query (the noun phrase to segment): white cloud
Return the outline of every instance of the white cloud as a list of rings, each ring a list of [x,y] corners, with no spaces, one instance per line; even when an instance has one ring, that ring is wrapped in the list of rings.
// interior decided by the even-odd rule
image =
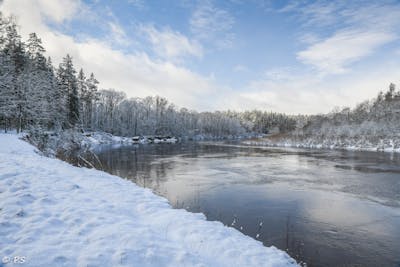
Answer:
[[[336,106],[346,106],[353,107],[362,101],[375,97],[380,90],[387,90],[387,86],[392,82],[399,84],[400,70],[400,63],[394,59],[393,62],[384,61],[377,63],[373,66],[355,71],[350,75],[326,77],[313,72],[299,74],[299,70],[295,70],[290,68],[281,68],[266,71],[264,77],[258,80],[253,81],[248,84],[246,91],[238,92],[231,97],[231,108],[242,110],[250,107],[294,114],[304,113],[308,114],[325,113],[330,111]]]
[[[400,6],[396,3],[388,1],[374,2],[361,0],[352,2],[344,1],[326,1],[322,0],[311,3],[299,3],[289,5],[280,11],[289,12],[293,12],[297,14],[306,32],[301,34],[300,41],[310,45],[296,54],[297,58],[302,62],[310,65],[325,74],[332,74],[343,73],[351,69],[351,64],[356,62],[372,54],[379,48],[397,39],[400,35],[400,30],[398,27],[398,18],[400,15]]]
[[[207,41],[213,44],[218,48],[230,48],[233,44],[234,35],[231,31],[234,23],[234,19],[232,15],[227,11],[216,7],[210,1],[206,0],[201,2],[194,12],[190,20],[191,30],[199,40]]]
[[[122,27],[116,22],[109,22],[108,24],[110,31],[110,36],[113,41],[114,42],[121,45],[126,45],[130,44],[130,41],[126,34],[126,33]]]
[[[309,33],[300,34],[299,40],[300,42],[309,45],[314,44],[320,41],[322,39],[316,34],[307,32]]]
[[[276,68],[265,71],[265,80],[274,81],[290,81],[296,78],[296,77],[295,73],[293,69],[288,67],[282,67],[280,68]]]
[[[22,35],[26,38],[29,33],[36,31],[43,41],[48,53],[56,64],[69,52],[73,57],[76,68],[82,67],[88,72],[94,72],[101,82],[101,87],[122,90],[130,96],[144,97],[150,95],[162,95],[179,106],[202,110],[229,109],[237,109],[241,110],[257,108],[282,112],[299,113],[303,112],[308,113],[327,112],[337,105],[353,105],[360,101],[376,95],[377,91],[390,82],[399,82],[400,72],[400,63],[379,62],[369,69],[355,71],[351,77],[344,75],[337,78],[328,76],[322,77],[313,72],[300,75],[297,69],[280,68],[267,71],[263,77],[249,83],[247,87],[235,90],[220,86],[213,77],[203,76],[174,63],[176,59],[187,56],[201,57],[202,53],[201,47],[196,47],[196,43],[178,32],[168,29],[149,28],[153,39],[152,43],[162,59],[155,60],[145,53],[138,51],[125,52],[115,49],[109,39],[82,38],[78,40],[69,35],[58,32],[45,23],[50,19],[53,23],[62,23],[76,18],[83,19],[81,11],[87,8],[83,2],[70,0],[67,5],[73,2],[62,18],[51,18],[49,14],[56,14],[67,4],[60,0],[51,1],[53,6],[44,5],[42,0],[4,0],[1,9],[4,14],[17,14]],[[342,57],[335,66],[336,71],[366,55],[382,44],[371,41],[377,36],[368,34],[375,31],[364,31],[364,44],[368,49],[359,51],[351,49],[351,53],[362,53],[355,58]],[[309,51],[319,51],[327,40],[328,46],[340,46],[339,38],[331,36],[333,40],[328,38],[309,46]],[[123,38],[127,35],[118,24],[109,24],[110,37],[119,35]],[[321,58],[310,52],[301,60],[310,59],[319,64]],[[341,57],[341,52],[337,51],[331,54],[330,61],[335,55]],[[358,47],[363,41],[356,39],[354,47]],[[244,71],[245,67],[238,65],[236,70]],[[392,32],[379,32],[376,34],[387,34]],[[348,40],[349,47],[354,45]],[[351,35],[342,35],[351,39]],[[387,26],[380,26],[387,30]],[[379,39],[385,39],[381,35]]]
[[[297,54],[297,58],[304,63],[312,65],[322,72],[332,74],[346,72],[346,66],[371,54],[374,50],[380,46],[396,39],[395,35],[391,33],[368,31],[345,30],[335,33],[333,36],[312,45],[305,50],[301,51]]]
[[[39,8],[46,17],[49,18],[55,22],[60,23],[72,17],[79,9],[82,5],[80,0],[62,1],[64,0],[38,0],[36,1],[30,1],[32,2],[36,2]],[[28,3],[26,0],[24,4]],[[19,1],[14,1],[17,2]]]
[[[26,1],[22,0],[5,0],[1,5],[2,12],[6,15],[15,14],[21,27],[21,34],[26,38],[30,32],[36,32],[41,38],[48,54],[57,65],[68,52],[73,57],[75,68],[83,67],[88,72],[94,72],[101,83],[101,88],[113,88],[124,91],[130,96],[144,97],[150,95],[158,95],[166,97],[181,107],[185,106],[202,110],[209,109],[216,106],[215,102],[209,100],[219,89],[211,78],[205,77],[167,61],[157,61],[150,58],[145,53],[137,52],[125,53],[112,47],[109,40],[101,40],[93,38],[87,38],[79,41],[68,35],[58,32],[47,25],[44,19],[45,14],[49,14],[53,10],[61,10],[65,3],[60,0],[47,11],[47,6],[39,5],[39,0]],[[77,6],[73,12],[68,12],[69,16],[65,16],[62,20],[67,20],[78,15],[80,9],[85,8],[80,1],[74,1]],[[176,55],[182,51],[167,50],[168,55]],[[177,36],[180,41],[185,39],[181,36],[176,34],[172,39]],[[118,33],[118,27],[114,27],[111,32]],[[187,48],[190,52],[201,55],[199,51],[193,51]],[[164,41],[168,39],[164,36]]]
[[[286,6],[279,11],[284,12],[294,12],[298,14],[299,18],[305,26],[326,26],[334,24],[338,22],[338,11],[345,5],[350,5],[342,1],[317,1],[308,3],[303,1],[290,1],[287,6]]]
[[[189,56],[202,57],[203,53],[202,46],[198,42],[190,40],[187,37],[176,31],[174,31],[168,28],[164,28],[163,30],[157,30],[154,26],[142,26],[141,31],[145,33],[146,36],[152,45],[154,52],[164,59],[175,61],[181,59],[182,57]]]

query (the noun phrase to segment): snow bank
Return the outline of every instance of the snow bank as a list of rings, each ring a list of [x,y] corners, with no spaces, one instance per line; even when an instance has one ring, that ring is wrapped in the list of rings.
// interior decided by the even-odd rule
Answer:
[[[99,144],[147,144],[151,143],[162,144],[173,144],[178,142],[178,138],[169,136],[139,136],[127,137],[115,136],[111,134],[103,132],[87,132],[82,134],[82,140],[81,142],[83,146],[87,146],[91,147],[95,146]]]
[[[94,146],[100,144],[132,144],[133,142],[132,138],[125,137],[115,136],[111,134],[103,132],[88,132],[83,134],[82,135],[82,141],[81,141],[83,145],[92,146]]]
[[[328,149],[341,149],[361,151],[374,151],[383,152],[400,153],[400,138],[368,138],[364,136],[360,136],[356,138],[344,137],[336,137],[324,138],[317,136],[312,137],[302,138],[295,137],[271,138],[263,138],[243,141],[242,143],[246,145],[264,146],[275,147],[290,147],[305,148]]]
[[[217,222],[206,221],[204,215],[171,208],[166,199],[155,195],[150,190],[141,188],[129,181],[96,170],[74,167],[62,161],[41,156],[34,152],[35,148],[18,139],[16,135],[0,134],[0,255],[3,259],[3,266],[18,266],[11,261],[24,261],[23,266],[276,266],[297,266],[295,262],[284,252],[273,247],[266,248],[259,242]]]

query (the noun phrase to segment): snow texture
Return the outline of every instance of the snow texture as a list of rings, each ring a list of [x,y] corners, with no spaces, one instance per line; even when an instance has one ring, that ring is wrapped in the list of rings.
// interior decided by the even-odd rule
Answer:
[[[350,138],[340,139],[337,138],[327,139],[306,138],[300,141],[298,140],[293,140],[289,138],[287,138],[277,141],[276,140],[272,141],[267,139],[253,140],[249,140],[241,142],[246,145],[256,146],[279,147],[291,147],[304,148],[327,149],[340,149],[362,151],[370,151],[383,152],[400,153],[400,147],[397,140],[393,139],[382,139],[377,142],[372,143],[367,140],[362,139],[358,140],[354,140]]]
[[[264,247],[262,243],[218,222],[207,221],[203,214],[190,213],[184,210],[171,208],[166,199],[155,195],[150,190],[139,187],[130,181],[95,170],[74,167],[62,161],[41,156],[35,152],[35,148],[11,134],[0,134],[0,255],[5,261],[0,266],[169,266],[298,266],[285,252],[273,247]],[[24,264],[12,263],[14,259],[24,260]]]
[[[87,132],[82,135],[82,145],[91,147],[96,146],[100,144],[147,144],[151,143],[162,144],[172,144],[177,142],[179,138],[169,136],[165,137],[159,136],[138,136],[128,137],[116,136],[108,133],[102,132]]]
[[[357,138],[345,137],[339,137],[321,138],[317,136],[306,138],[287,137],[279,138],[274,140],[266,138],[261,138],[254,140],[247,140],[242,142],[242,144],[255,146],[278,147],[292,147],[303,148],[326,149],[340,149],[362,151],[370,151],[383,152],[400,153],[400,140],[397,138],[368,138],[364,136],[361,136]]]

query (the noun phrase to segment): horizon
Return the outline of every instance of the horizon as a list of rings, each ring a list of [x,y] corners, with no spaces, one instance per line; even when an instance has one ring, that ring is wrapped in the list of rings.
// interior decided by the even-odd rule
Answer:
[[[104,0],[86,1],[73,0],[66,3],[60,0],[51,1],[41,0],[28,1],[20,0],[5,0],[0,3],[3,14],[16,16],[23,39],[26,40],[29,33],[36,32],[43,42],[46,52],[57,65],[66,54],[72,55],[77,71],[82,67],[87,74],[93,72],[100,82],[100,87],[104,89],[112,88],[126,93],[128,97],[142,97],[153,95],[164,97],[180,107],[202,111],[229,110],[241,111],[256,109],[295,115],[328,113],[339,105],[353,107],[358,103],[376,96],[380,90],[385,91],[391,82],[399,84],[400,74],[400,30],[395,28],[400,12],[400,4],[396,1],[284,1],[277,3],[273,1],[207,1],[146,2],[140,0],[114,1],[106,5]]]

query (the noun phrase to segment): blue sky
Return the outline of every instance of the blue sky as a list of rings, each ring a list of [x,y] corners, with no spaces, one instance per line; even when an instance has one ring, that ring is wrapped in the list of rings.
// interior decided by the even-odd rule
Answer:
[[[244,86],[248,80],[257,78],[264,73],[265,69],[296,64],[295,56],[296,40],[296,18],[277,11],[287,5],[281,0],[278,5],[268,4],[258,1],[249,2],[241,1],[148,1],[141,0],[123,1],[103,1],[85,1],[92,11],[98,15],[100,20],[105,19],[99,24],[105,24],[99,29],[97,20],[92,27],[85,27],[85,21],[77,21],[64,29],[67,33],[75,36],[84,35],[93,35],[99,38],[107,38],[109,28],[106,22],[113,23],[124,32],[126,43],[115,41],[113,44],[116,49],[121,49],[125,51],[143,51],[153,58],[172,60],[176,63],[183,65],[203,75],[213,75],[222,83],[234,87]],[[155,32],[170,31],[188,38],[192,44],[198,47],[196,51],[179,54],[175,57],[165,58],[152,43],[147,32],[152,30]]]
[[[4,0],[1,8],[4,13],[17,15],[24,36],[33,30],[41,36],[50,56],[58,63],[66,53],[72,54],[76,66],[96,74],[103,88],[113,88],[124,91],[129,97],[152,95],[162,95],[179,106],[200,110],[251,109],[255,108],[295,114],[328,112],[336,106],[352,106],[377,94],[379,90],[385,90],[390,82],[400,82],[400,28],[398,24],[400,16],[400,1],[371,1],[312,1],[234,0],[219,1],[207,0],[190,1],[186,0],[167,1],[123,0],[71,0],[67,2],[60,0]]]

